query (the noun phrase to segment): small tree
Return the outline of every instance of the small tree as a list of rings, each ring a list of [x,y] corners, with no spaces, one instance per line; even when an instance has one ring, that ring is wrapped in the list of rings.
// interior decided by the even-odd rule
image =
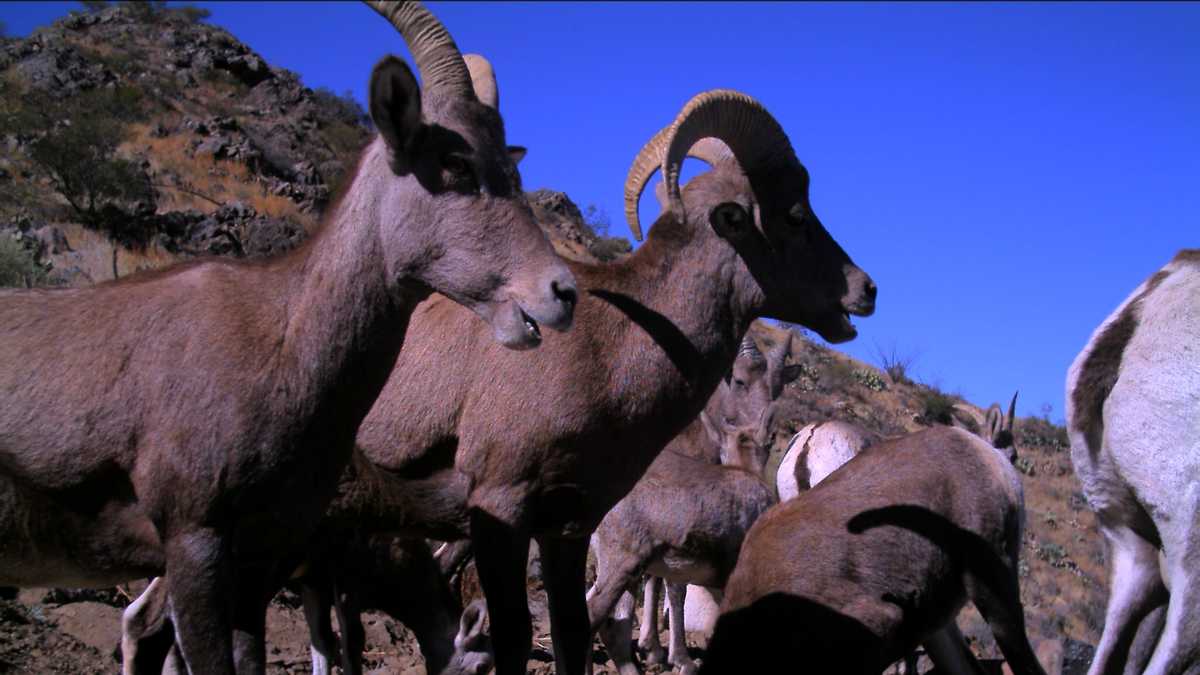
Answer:
[[[110,3],[106,0],[80,0],[80,4],[84,7],[85,11],[92,13],[98,12],[108,8]]]
[[[197,23],[211,17],[211,11],[205,8],[188,5],[173,8],[173,11],[190,23]]]
[[[610,218],[605,210],[593,204],[589,204],[582,213],[584,223],[589,227],[596,236],[602,238],[607,237],[611,224]]]
[[[5,233],[0,235],[0,287],[30,287],[40,285],[44,282],[46,274],[44,269],[37,264],[32,253],[25,248],[21,242]]]
[[[128,0],[123,3],[133,17],[137,20],[145,22],[155,22],[161,17],[166,7],[166,0]]]
[[[366,127],[371,124],[370,118],[362,106],[354,97],[352,91],[346,90],[340,96],[331,89],[323,86],[316,88],[313,92],[313,96],[316,103],[333,118],[353,126]]]
[[[34,139],[28,144],[28,156],[84,225],[100,230],[126,243],[134,243],[138,237],[128,227],[131,220],[121,207],[122,203],[154,200],[153,190],[137,164],[116,154],[118,146],[128,137],[127,122],[139,116],[138,93],[129,87],[112,90],[94,90],[64,101],[51,100],[47,95],[34,91],[23,94],[17,105],[6,107],[0,120],[0,133],[15,132]]]

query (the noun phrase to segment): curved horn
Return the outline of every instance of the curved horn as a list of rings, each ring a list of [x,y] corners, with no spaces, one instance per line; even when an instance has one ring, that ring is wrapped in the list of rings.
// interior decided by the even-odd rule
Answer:
[[[476,98],[485,105],[498,110],[499,106],[499,96],[494,69],[486,58],[477,54],[465,54],[463,59],[469,72]]]
[[[460,51],[448,32],[432,13],[414,0],[364,0],[369,6],[386,19],[401,33],[411,52],[425,91],[451,94],[461,97],[474,97],[471,78]]]
[[[639,242],[643,239],[638,210],[640,198],[650,178],[660,167],[667,151],[672,125],[662,129],[649,141],[644,145],[635,158],[627,175],[625,186],[625,214],[632,233]],[[734,156],[729,147],[719,138],[708,137],[700,139],[685,151],[687,156],[702,160],[713,166],[721,162],[732,160]]]
[[[1015,407],[1019,391],[1014,391],[1014,395],[1010,403],[1007,422],[1007,429],[1010,433],[1014,430],[1015,414]]]
[[[765,360],[763,355],[750,335],[746,335],[743,339],[738,349],[737,358],[745,357],[754,362],[761,362]]]
[[[791,353],[793,337],[793,333],[789,330],[787,338],[770,349],[766,358],[768,371],[767,375],[769,391],[772,400],[777,399],[782,393],[785,385],[784,378],[784,373],[787,357]]]
[[[667,148],[661,168],[668,198],[678,217],[683,218],[684,214],[678,181],[683,158],[695,143],[704,137],[716,137],[724,141],[740,165],[747,173],[758,172],[785,164],[799,164],[789,140],[778,122],[760,103],[748,95],[731,90],[718,89],[705,92],[694,97],[685,105],[671,126]]]

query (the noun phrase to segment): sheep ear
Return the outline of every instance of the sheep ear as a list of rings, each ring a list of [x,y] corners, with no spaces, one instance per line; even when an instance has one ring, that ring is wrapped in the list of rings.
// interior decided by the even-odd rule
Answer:
[[[519,164],[525,157],[528,149],[523,146],[508,146],[507,149],[514,164]]]
[[[390,164],[395,173],[402,175],[410,171],[415,159],[414,142],[422,128],[420,86],[406,62],[390,55],[383,58],[373,69],[369,90],[369,107],[372,120],[390,150]]]
[[[800,364],[793,364],[784,367],[782,380],[785,385],[796,380],[801,374],[803,369]]]
[[[999,435],[1003,428],[1003,414],[998,404],[993,403],[989,408],[986,413],[984,428],[987,440],[995,446]]]
[[[483,626],[487,616],[486,607],[481,600],[476,600],[466,607],[461,615],[459,631],[454,640],[455,647],[461,650],[476,644],[480,639],[483,633]]]
[[[723,435],[712,419],[705,411],[701,411],[699,418],[706,433],[710,440],[719,447],[723,447]]]

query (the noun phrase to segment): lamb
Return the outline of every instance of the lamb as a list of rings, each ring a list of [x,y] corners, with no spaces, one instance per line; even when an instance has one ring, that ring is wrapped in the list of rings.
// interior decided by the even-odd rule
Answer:
[[[1200,352],[1200,249],[1185,249],[1134,290],[1099,326],[1067,372],[1067,423],[1073,463],[1089,505],[1095,511],[1110,552],[1110,593],[1103,632],[1088,675],[1141,671],[1153,675],[1195,672],[1200,666],[1200,587],[1197,582],[1200,548]]]
[[[1026,635],[1016,576],[1023,515],[1022,482],[1005,453],[961,428],[937,427],[879,442],[853,458],[814,487],[772,508],[751,528],[725,589],[720,615],[700,672],[721,673],[762,668],[799,659],[813,672],[878,673],[923,642],[940,670],[971,673],[974,661],[952,621],[968,598],[983,614],[1014,673],[1043,675]]]
[[[768,409],[756,424],[743,428],[720,428],[702,411],[701,420],[728,462],[719,466],[669,450],[662,452],[635,488],[605,516],[592,539],[597,561],[597,581],[588,594],[588,607],[593,630],[599,630],[610,655],[623,675],[638,673],[629,652],[633,596],[627,589],[645,571],[667,581],[672,617],[669,661],[686,673],[697,669],[687,653],[683,635],[683,592],[687,583],[723,587],[748,528],[776,501],[773,492],[761,477],[767,460],[771,413]]]
[[[292,581],[299,585],[310,633],[313,675],[328,675],[339,654],[343,674],[360,674],[365,637],[360,614],[367,609],[382,610],[408,627],[415,635],[425,660],[426,673],[445,675],[481,675],[491,669],[492,659],[489,641],[482,631],[487,614],[482,601],[474,601],[464,611],[451,591],[426,541],[418,538],[368,534],[342,529],[333,532],[323,531],[316,538],[326,553],[298,569]],[[165,672],[186,673],[174,644],[172,615],[162,578],[157,578],[124,612],[122,622],[123,675]],[[335,607],[342,634],[341,650],[330,621],[330,610]]]

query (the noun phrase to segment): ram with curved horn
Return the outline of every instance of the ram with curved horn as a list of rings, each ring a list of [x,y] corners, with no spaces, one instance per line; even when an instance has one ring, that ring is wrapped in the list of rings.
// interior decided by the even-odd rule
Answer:
[[[524,672],[532,636],[523,580],[530,536],[538,538],[549,598],[556,658],[560,673],[580,673],[585,665],[589,628],[584,593],[584,564],[589,536],[605,513],[629,491],[663,447],[698,414],[732,364],[751,320],[761,315],[805,324],[833,342],[855,337],[847,315],[873,312],[876,288],[826,231],[809,206],[807,173],[793,154],[764,151],[765,147],[791,147],[781,129],[761,105],[742,94],[712,90],[694,98],[662,139],[674,139],[678,128],[693,129],[692,117],[699,114],[708,124],[691,143],[707,137],[727,141],[732,152],[681,192],[687,218],[669,212],[660,217],[643,246],[630,257],[612,265],[567,264],[582,287],[573,332],[519,358],[490,344],[457,305],[435,295],[417,308],[394,373],[357,436],[362,455],[395,485],[385,496],[365,497],[345,483],[346,505],[381,526],[445,538],[470,535],[492,617],[497,666],[501,674]],[[662,164],[664,148],[649,144],[637,159]],[[647,174],[630,194],[641,194]],[[523,386],[537,372],[537,387]]]
[[[497,112],[476,99],[459,49],[435,17],[416,2],[371,2],[402,34],[425,81],[421,87],[407,64],[389,55],[371,73],[369,108],[380,135],[364,150],[346,193],[308,243],[288,254],[261,262],[201,261],[83,289],[0,292],[0,585],[102,586],[164,572],[183,656],[191,672],[228,673],[264,671],[264,609],[284,556],[304,545],[334,492],[360,423],[393,370],[414,307],[432,292],[469,315],[469,329],[501,348],[531,348],[541,341],[539,324],[566,330],[576,301],[575,281],[531,218]],[[528,386],[539,386],[550,374],[534,369],[519,378]]]
[[[525,673],[532,635],[524,578],[531,536],[538,540],[548,597],[557,672],[576,675],[584,671],[591,632],[585,594],[585,566],[589,537],[606,513],[627,494],[666,445],[696,418],[734,362],[743,338],[755,317],[766,316],[806,325],[830,341],[847,341],[857,334],[847,315],[870,315],[877,289],[820,224],[808,201],[808,174],[793,154],[766,151],[766,147],[791,147],[780,126],[760,104],[745,95],[717,90],[694,96],[673,124],[643,148],[631,168],[627,199],[634,203],[653,172],[638,169],[647,163],[659,167],[679,128],[689,129],[693,153],[728,143],[710,171],[694,178],[681,193],[686,219],[669,210],[658,218],[643,246],[626,259],[606,266],[567,262],[581,288],[574,331],[526,355],[495,348],[467,313],[445,298],[433,296],[416,309],[393,374],[359,431],[355,474],[346,474],[330,512],[346,514],[364,527],[450,539],[470,536],[490,615],[497,670],[502,675]],[[699,114],[708,124],[697,131],[690,119]],[[535,372],[538,386],[524,386]]]

